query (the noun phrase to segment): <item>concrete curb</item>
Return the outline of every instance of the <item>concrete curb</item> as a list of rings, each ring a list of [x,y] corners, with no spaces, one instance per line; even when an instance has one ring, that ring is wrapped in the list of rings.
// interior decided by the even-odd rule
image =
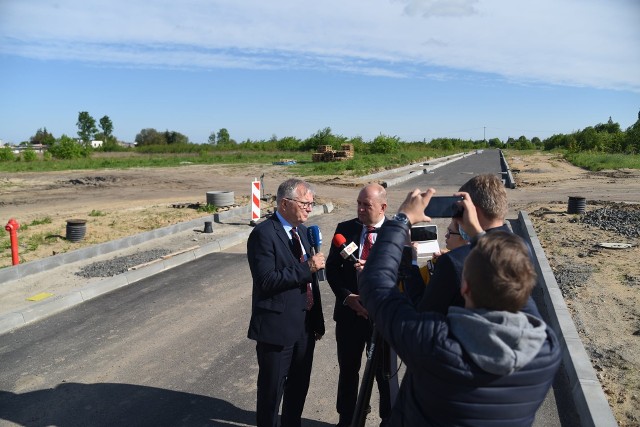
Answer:
[[[120,250],[143,243],[147,241],[196,228],[202,228],[205,221],[211,220],[211,217],[204,216],[193,220],[149,231],[107,242],[37,260],[2,269],[0,269],[0,283],[5,283],[23,278],[33,274],[41,273],[63,265]],[[243,207],[227,211],[228,215],[236,216],[244,212]]]
[[[581,341],[574,323],[539,240],[527,213],[520,210],[518,220],[523,231],[523,238],[528,241],[535,254],[535,266],[543,292],[544,301],[548,309],[550,325],[558,335],[563,351],[563,362],[569,381],[573,401],[580,417],[582,426],[614,427],[618,426],[584,346]]]
[[[514,189],[516,188],[516,184],[511,171],[505,158],[502,150],[499,150],[500,156],[501,169],[504,183],[507,188]]]
[[[127,286],[141,280],[212,253],[220,252],[247,240],[252,230],[246,230],[227,235],[204,245],[185,252],[180,252],[175,255],[162,258],[152,262],[138,269],[128,271],[122,274],[92,283],[77,290],[42,301],[28,307],[0,315],[0,335],[65,310],[74,306],[122,287]],[[172,233],[165,232],[157,236],[153,233],[144,233],[119,240],[128,240],[142,242]],[[174,232],[185,231],[197,224],[202,224],[203,219],[198,219],[164,228],[176,230]],[[320,215],[333,211],[333,203],[314,207],[310,216]],[[61,266],[59,262],[47,262],[43,260],[42,265],[38,266],[40,271]],[[92,252],[105,250],[91,247],[75,251],[83,254],[90,253],[106,253],[104,252]],[[131,245],[119,241],[108,253]],[[81,258],[71,252],[71,256],[64,258],[73,260],[84,259],[84,254]],[[237,212],[241,214],[246,212],[241,208]],[[108,245],[113,242],[108,242],[97,246]],[[228,215],[222,218],[229,218],[235,215]]]
[[[464,157],[465,153],[460,153],[452,155],[434,159],[429,161],[417,163],[405,166],[391,170],[386,170],[372,174],[367,175],[360,178],[361,180],[365,181],[378,178],[383,177],[391,173],[395,173],[412,170],[420,170],[423,166],[427,166],[434,163],[445,162],[463,157]]]

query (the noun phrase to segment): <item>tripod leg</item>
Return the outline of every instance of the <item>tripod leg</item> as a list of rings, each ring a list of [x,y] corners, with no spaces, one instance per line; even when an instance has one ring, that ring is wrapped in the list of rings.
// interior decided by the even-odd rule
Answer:
[[[351,427],[364,427],[366,420],[366,410],[370,402],[371,395],[377,366],[380,362],[383,341],[381,336],[378,332],[374,330],[369,351],[367,353],[367,359],[353,417]]]
[[[399,389],[397,356],[396,352],[392,349],[386,341],[384,343],[384,364],[383,362],[384,369],[383,373],[388,381],[390,406],[392,407],[396,399]]]

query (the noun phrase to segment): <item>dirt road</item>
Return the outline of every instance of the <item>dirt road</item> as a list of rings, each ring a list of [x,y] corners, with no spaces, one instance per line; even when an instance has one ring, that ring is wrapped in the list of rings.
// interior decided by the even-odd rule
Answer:
[[[573,166],[554,155],[521,155],[516,152],[506,156],[519,187],[509,192],[511,218],[520,210],[528,212],[558,280],[568,305],[620,426],[636,426],[640,424],[640,275],[636,262],[640,257],[639,238],[625,238],[615,231],[607,231],[582,223],[579,216],[566,214],[568,196],[586,197],[587,211],[596,210],[611,202],[640,202],[640,171],[621,170],[592,173]],[[205,203],[207,191],[234,191],[238,205],[247,204],[251,180],[264,174],[264,193],[274,194],[278,183],[292,175],[288,167],[271,165],[213,166],[187,165],[175,168],[0,174],[0,219],[5,224],[11,218],[16,218],[22,227],[20,234],[22,262],[28,261],[207,215],[187,206]],[[317,186],[320,202],[330,201],[337,206],[352,206],[353,187],[359,184],[357,180],[340,177],[310,177]],[[64,239],[66,219],[82,218],[87,220],[87,235],[81,243],[70,243]],[[8,236],[4,236],[0,261],[0,268],[11,264]],[[632,243],[633,247],[625,249],[606,249],[597,245],[604,242]]]

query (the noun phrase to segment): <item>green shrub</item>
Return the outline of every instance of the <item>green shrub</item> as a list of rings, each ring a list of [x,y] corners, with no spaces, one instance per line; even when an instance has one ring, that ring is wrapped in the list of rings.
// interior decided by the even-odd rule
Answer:
[[[49,147],[49,151],[54,158],[59,159],[76,159],[84,157],[87,157],[86,148],[73,139],[63,134],[53,145]]]
[[[25,163],[26,162],[32,162],[36,160],[37,158],[37,154],[34,149],[29,148],[22,152]]]
[[[11,161],[15,160],[15,156],[10,146],[6,146],[1,148],[0,149],[0,161]]]

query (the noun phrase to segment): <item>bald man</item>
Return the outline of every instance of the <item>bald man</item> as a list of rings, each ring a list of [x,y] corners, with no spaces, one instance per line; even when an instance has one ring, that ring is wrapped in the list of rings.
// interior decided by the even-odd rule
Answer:
[[[378,184],[369,184],[360,191],[357,200],[357,218],[352,219],[338,224],[335,233],[343,235],[348,243],[352,242],[359,246],[353,255],[357,260],[340,256],[341,249],[332,246],[326,263],[327,279],[336,297],[333,319],[336,323],[336,334],[339,375],[336,409],[339,415],[338,427],[350,427],[356,404],[359,386],[359,373],[364,349],[370,345],[373,329],[366,310],[360,300],[358,286],[358,277],[365,266],[368,253],[376,238],[378,229],[386,219],[387,199],[385,188]],[[381,368],[375,372],[380,396],[379,414],[382,420],[381,426],[387,425],[391,410],[389,383],[384,377]]]

